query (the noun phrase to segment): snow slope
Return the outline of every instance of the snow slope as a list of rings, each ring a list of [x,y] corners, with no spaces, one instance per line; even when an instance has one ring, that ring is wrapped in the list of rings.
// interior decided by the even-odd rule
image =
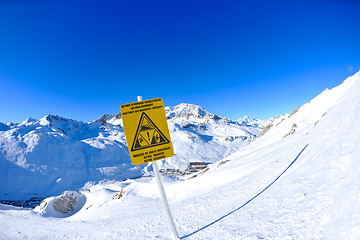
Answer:
[[[236,121],[209,113],[199,106],[191,104],[180,104],[174,107],[166,107],[165,109],[175,154],[171,159],[160,162],[160,165],[165,168],[176,168],[185,169],[189,162],[198,161],[204,161],[208,163],[212,163],[217,161],[232,153],[240,148],[248,144],[263,130],[263,126],[269,122],[246,117]]]
[[[151,165],[133,166],[130,161],[120,114],[115,115],[104,115],[98,119],[87,123],[52,115],[48,115],[38,120],[29,118],[20,124],[0,123],[0,200],[25,200],[36,197],[43,198],[53,195],[57,195],[66,190],[76,190],[82,187],[87,182],[97,182],[103,180],[122,180],[151,174],[152,169]],[[190,161],[199,161],[214,162],[231,153],[250,142],[262,129],[259,120],[253,119],[246,125],[213,115],[198,106],[189,104],[182,104],[166,110],[170,127],[171,135],[176,155],[162,162],[161,167],[185,169]]]
[[[164,176],[164,184],[177,228],[181,239],[334,239],[360,239],[360,166],[359,162],[360,150],[360,71],[337,87],[322,94],[301,107],[290,116],[285,116],[274,121],[272,127],[258,139],[222,160],[212,164],[206,172],[188,180],[180,180]],[[171,239],[171,234],[156,186],[155,179],[146,178],[119,182],[106,182],[85,186],[81,192],[86,198],[84,206],[69,217],[64,218],[43,214],[42,209],[26,210],[0,205],[0,239],[22,239],[26,238],[47,239]],[[38,227],[34,229],[34,221]]]
[[[191,222],[196,223],[196,227],[186,224],[184,238],[191,239],[215,239],[214,233],[222,239],[360,239],[360,165],[359,161],[360,151],[360,74],[359,72],[339,86],[318,96],[295,111],[292,115],[277,123],[269,131],[246,147],[228,157],[230,161],[218,168],[214,167],[205,174],[194,179],[192,184],[183,183],[181,197],[176,197],[183,207],[196,201],[197,214],[191,215]],[[294,128],[295,123],[298,127]]]

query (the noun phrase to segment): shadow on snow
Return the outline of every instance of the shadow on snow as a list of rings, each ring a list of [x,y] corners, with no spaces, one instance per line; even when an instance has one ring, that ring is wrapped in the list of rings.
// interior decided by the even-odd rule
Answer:
[[[184,239],[189,237],[207,228],[220,221],[226,217],[230,215],[239,210],[248,204],[263,193],[265,191],[279,179],[291,166],[295,163],[298,158],[307,147],[309,145],[307,144],[296,157],[284,171],[273,181],[266,187],[256,195],[252,198],[239,207],[235,209],[227,214],[208,224],[205,226],[191,233],[184,236],[180,237],[180,239]]]

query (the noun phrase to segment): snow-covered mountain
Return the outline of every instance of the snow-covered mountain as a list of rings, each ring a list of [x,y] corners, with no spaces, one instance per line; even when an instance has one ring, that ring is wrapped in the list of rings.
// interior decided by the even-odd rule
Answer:
[[[0,190],[1,188],[0,199],[23,199],[35,195],[43,196],[48,194],[61,192],[70,186],[81,187],[87,180],[98,181],[108,177],[118,179],[122,177],[126,178],[140,174],[141,170],[131,165],[127,160],[128,154],[125,143],[123,130],[118,126],[109,124],[103,126],[99,120],[88,123],[67,119],[58,116],[48,115],[38,120],[29,118],[19,124],[13,124],[6,129],[0,132]]]
[[[120,114],[112,115],[104,115],[95,121],[84,122],[68,119],[50,114],[38,120],[30,118],[19,124],[9,123],[0,123],[0,200],[14,200],[27,199],[31,197],[44,197],[60,193],[69,189],[75,190],[81,187],[88,181],[115,180],[123,180],[144,175],[149,175],[152,170],[151,164],[135,166],[130,161]],[[185,169],[190,161],[205,161],[209,163],[215,162],[249,143],[263,128],[259,121],[255,119],[234,122],[228,119],[208,113],[201,107],[190,104],[181,104],[172,108],[166,107],[166,113],[176,156],[162,161],[162,167]]]
[[[272,121],[255,140],[219,161],[209,165],[207,169],[193,177],[186,180],[163,177],[166,191],[180,239],[325,239],[360,239],[360,120],[360,71],[339,86],[324,92],[289,115],[282,115]],[[170,239],[171,233],[165,213],[162,209],[155,179],[135,179],[117,182],[105,182],[85,185],[79,193],[68,191],[60,196],[48,198],[34,210],[26,210],[0,204],[0,239],[22,239],[26,238],[43,239]],[[197,119],[197,114],[182,114],[179,108],[179,118],[170,123],[180,129],[190,119]],[[195,126],[186,128],[197,134],[202,123],[206,124],[209,119],[190,122]],[[215,124],[231,123],[222,118]],[[1,125],[6,132],[13,127]],[[209,116],[202,111],[203,119]],[[220,139],[221,134],[217,133],[216,139]],[[34,230],[34,222],[39,227]]]
[[[236,121],[209,113],[201,107],[191,104],[180,104],[174,107],[166,107],[165,109],[171,136],[174,147],[175,156],[168,160],[161,162],[165,168],[177,168],[184,169],[189,162],[198,161],[204,161],[210,163],[216,162],[242,147],[248,144],[263,130],[264,126],[269,122],[246,117]]]

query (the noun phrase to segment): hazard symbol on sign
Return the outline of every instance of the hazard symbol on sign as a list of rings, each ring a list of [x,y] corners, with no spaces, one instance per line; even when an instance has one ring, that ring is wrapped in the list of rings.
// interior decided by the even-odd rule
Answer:
[[[132,146],[131,150],[134,151],[139,150],[150,147],[166,144],[170,142],[166,137],[157,127],[147,115],[144,111],[141,115],[140,119]]]

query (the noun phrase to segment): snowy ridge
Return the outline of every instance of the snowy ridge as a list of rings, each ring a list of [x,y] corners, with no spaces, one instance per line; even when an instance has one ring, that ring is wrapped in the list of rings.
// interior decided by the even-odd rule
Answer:
[[[266,130],[267,134],[263,137],[259,138],[258,141],[266,140],[268,137],[279,139],[283,138],[292,134],[297,131],[304,129],[308,129],[309,130],[318,124],[324,116],[328,114],[329,109],[330,109],[335,105],[337,105],[338,101],[346,94],[354,83],[356,78],[357,74],[352,77],[350,77],[346,80],[339,86],[335,87],[331,90],[326,89],[312,100],[299,107],[293,111],[291,115],[284,115],[280,116],[272,122],[268,128],[272,128]],[[265,132],[259,135],[263,136],[265,134]],[[278,126],[276,128],[273,126]]]

